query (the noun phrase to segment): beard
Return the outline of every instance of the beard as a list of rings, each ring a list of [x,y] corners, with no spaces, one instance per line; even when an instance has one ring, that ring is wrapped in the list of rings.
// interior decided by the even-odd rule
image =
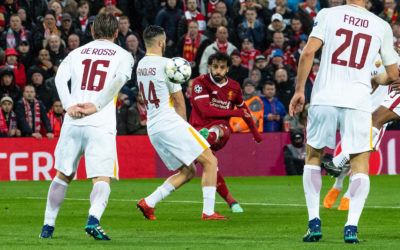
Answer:
[[[213,74],[211,73],[212,76],[215,81],[219,83],[225,79],[225,75],[215,74]]]

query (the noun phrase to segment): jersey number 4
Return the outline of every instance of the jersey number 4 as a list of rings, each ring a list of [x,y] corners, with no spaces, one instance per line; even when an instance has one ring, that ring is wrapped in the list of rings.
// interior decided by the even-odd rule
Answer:
[[[95,91],[99,91],[103,89],[107,73],[106,71],[99,70],[97,69],[98,65],[102,64],[104,68],[108,68],[109,66],[110,61],[108,60],[97,60],[93,61],[93,64],[91,59],[87,59],[81,62],[84,65],[84,69],[81,86],[81,90]],[[99,76],[99,81],[97,86],[94,86],[95,76]]]
[[[151,80],[149,83],[148,97],[147,99],[145,93],[144,89],[143,84],[141,81],[139,84],[139,90],[144,102],[147,110],[148,108],[148,103],[154,104],[157,109],[159,106],[160,101],[157,97],[155,89],[154,84]]]
[[[371,42],[372,37],[366,34],[360,33],[355,34],[353,40],[353,31],[342,28],[336,31],[336,36],[340,36],[344,35],[345,39],[344,43],[340,46],[336,50],[332,55],[331,63],[344,66],[348,66],[352,68],[361,69],[364,67],[367,56]],[[351,51],[350,58],[349,62],[345,60],[342,60],[338,58],[341,53],[345,50],[351,45]],[[360,40],[364,40],[364,45],[360,61],[359,63],[356,62],[357,52],[359,46]]]

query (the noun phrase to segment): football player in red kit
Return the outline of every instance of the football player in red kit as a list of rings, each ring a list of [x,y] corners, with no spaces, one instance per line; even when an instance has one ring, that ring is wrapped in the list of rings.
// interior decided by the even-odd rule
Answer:
[[[217,151],[223,148],[226,144],[231,133],[229,122],[230,117],[242,117],[248,125],[257,143],[261,142],[262,138],[255,126],[254,121],[250,114],[250,112],[243,99],[242,92],[240,84],[233,80],[225,77],[231,65],[231,59],[226,53],[218,52],[209,57],[208,62],[209,73],[198,77],[193,81],[191,102],[192,104],[192,110],[189,123],[201,133],[207,140],[210,144],[213,151]],[[230,206],[233,212],[243,212],[243,210],[235,199],[231,195],[220,172],[217,173],[217,191],[221,196]]]

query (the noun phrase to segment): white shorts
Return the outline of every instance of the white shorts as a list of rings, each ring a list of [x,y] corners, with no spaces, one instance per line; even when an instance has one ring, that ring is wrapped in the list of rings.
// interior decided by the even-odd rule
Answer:
[[[336,133],[338,125],[340,128],[342,151],[351,154],[355,154],[365,152],[372,150],[372,124],[371,113],[354,109],[338,107],[318,105],[313,105],[308,109],[307,132],[307,144],[316,149],[327,147],[334,149],[336,145]]]
[[[81,157],[85,154],[85,163],[87,178],[92,178],[102,176],[118,179],[118,165],[116,159],[116,138],[115,134],[93,126],[81,126],[66,124],[64,124],[55,150],[55,169],[67,176],[76,173]]]
[[[384,100],[381,105],[394,112],[399,116],[400,116],[400,94],[396,94],[395,90],[394,92],[393,90],[392,92],[388,94]]]
[[[178,169],[184,165],[188,166],[206,149],[210,147],[209,143],[188,123],[183,120],[177,120],[172,129],[166,129],[149,135],[150,140],[155,149],[169,170],[173,171]]]

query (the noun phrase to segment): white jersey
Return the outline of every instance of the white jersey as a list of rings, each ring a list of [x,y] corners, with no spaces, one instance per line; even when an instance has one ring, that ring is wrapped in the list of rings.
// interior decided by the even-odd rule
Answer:
[[[387,66],[397,63],[396,53],[393,47],[393,36],[392,31],[388,23],[378,17],[365,9],[355,5],[345,5],[336,7],[323,9],[318,14],[314,24],[314,27],[310,35],[323,41],[323,47],[320,68],[312,92],[311,105],[326,105],[350,108],[371,112],[371,86],[370,82],[371,66],[374,62],[376,56],[379,52],[382,57],[383,65]]]
[[[88,102],[95,103],[101,92],[110,87],[114,79],[117,74],[123,74],[130,80],[133,64],[133,58],[131,54],[119,46],[109,41],[103,40],[95,40],[70,52],[68,56],[63,60],[57,74],[57,78],[63,81],[67,81],[71,78],[71,93],[64,93],[65,88],[61,88],[57,87],[60,97],[65,109],[75,104]],[[116,130],[116,113],[115,101],[113,99],[98,112],[80,119],[71,118],[67,113],[64,123],[76,125],[84,125],[100,127],[113,132]]]
[[[176,112],[173,106],[170,94],[181,91],[181,85],[169,82],[165,73],[165,69],[168,58],[163,57],[152,54],[147,54],[143,59],[139,61],[137,69],[137,79],[139,87],[139,90],[145,102],[147,110],[147,127],[149,135],[154,134],[175,124],[172,123],[178,119],[182,119]]]
[[[381,85],[377,87],[377,88],[371,96],[372,100],[372,107],[371,111],[373,112],[375,109],[379,107],[388,94],[389,92],[389,86],[387,85]],[[385,68],[383,65],[382,60],[380,54],[378,54],[375,59],[371,67],[371,78],[379,74],[386,73]]]

